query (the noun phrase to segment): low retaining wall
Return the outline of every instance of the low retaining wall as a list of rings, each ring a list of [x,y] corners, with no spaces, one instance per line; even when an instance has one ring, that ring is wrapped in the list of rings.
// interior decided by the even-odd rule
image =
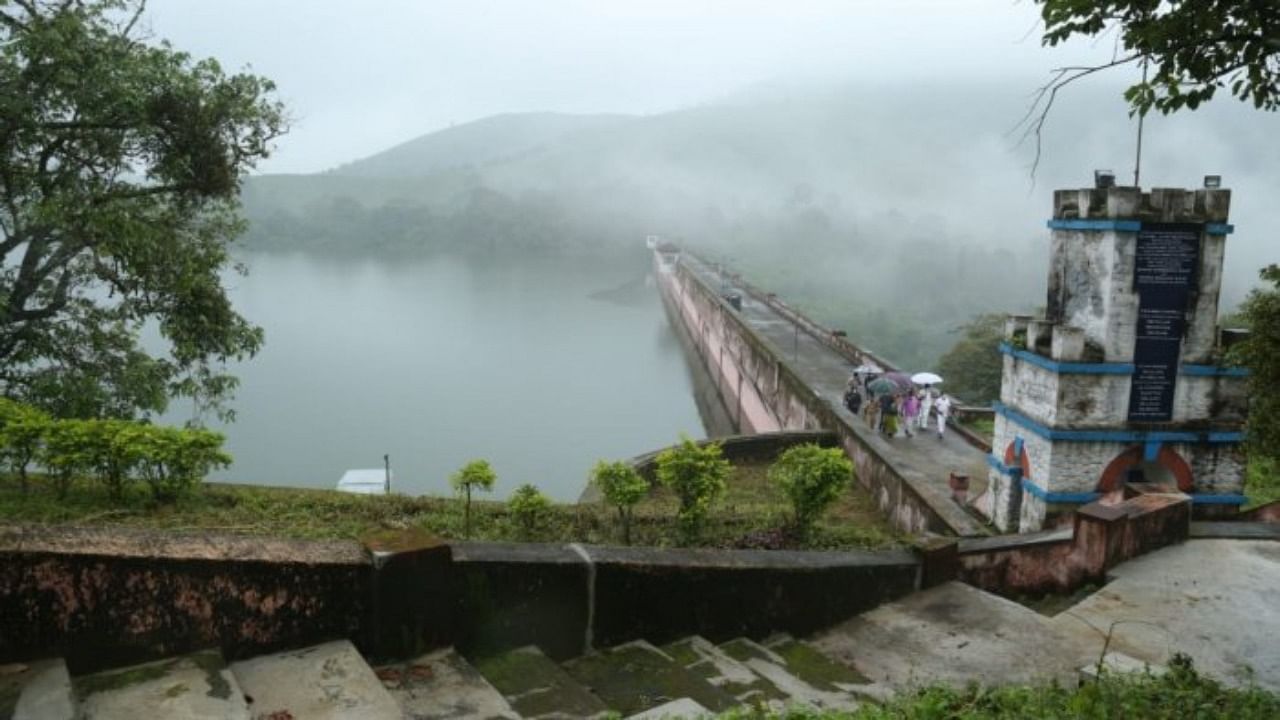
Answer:
[[[1096,502],[1076,510],[1072,527],[1045,532],[958,541],[957,547],[957,578],[976,586],[1003,595],[1068,593],[1086,583],[1104,581],[1108,570],[1121,562],[1164,546],[1181,542],[1190,536],[1191,503],[1187,496],[1179,494],[1143,494],[1112,506]]]
[[[5,528],[0,535],[0,661],[24,660],[47,655],[63,655],[74,673],[217,646],[233,658],[305,644],[319,639],[356,636],[368,623],[372,599],[359,589],[369,586],[372,564],[358,543],[311,543],[215,536],[179,537],[161,534],[79,529]]]
[[[870,442],[871,430],[845,422],[828,402],[816,395],[795,373],[786,359],[776,356],[769,344],[739,318],[729,304],[682,263],[666,266],[659,262],[659,284],[672,315],[682,323],[720,391],[722,399],[740,425],[757,432],[826,430],[834,432],[855,466],[858,481],[868,490],[894,526],[909,533],[933,533],[962,536],[985,535],[982,526],[956,505],[947,493],[937,490],[925,479],[899,469]]]
[[[734,550],[692,550],[556,545],[465,543],[454,547],[455,570],[462,589],[454,609],[461,635],[454,640],[464,652],[481,654],[534,643],[555,660],[576,657],[592,647],[605,647],[637,639],[661,643],[697,633],[717,642],[739,636],[759,638],[772,632],[809,633],[916,590],[920,581],[920,562],[911,551],[847,552],[801,552]]]
[[[0,664],[62,655],[76,674],[217,646],[230,660],[347,637],[372,659],[409,657],[429,648],[453,644],[467,652],[481,653],[534,644],[556,659],[574,657],[589,649],[642,638],[660,642],[696,633],[720,640],[738,636],[761,637],[771,632],[808,633],[914,591],[919,585],[921,563],[911,551],[811,552],[652,549],[540,544],[464,543],[448,546],[411,533],[390,533],[363,542],[309,542],[213,535],[177,536],[148,532],[99,529],[0,528]]]

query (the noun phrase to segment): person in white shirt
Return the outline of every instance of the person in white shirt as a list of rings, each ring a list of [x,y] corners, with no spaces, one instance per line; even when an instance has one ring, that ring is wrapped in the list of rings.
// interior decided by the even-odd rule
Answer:
[[[918,417],[918,426],[922,431],[928,429],[929,418],[931,409],[934,401],[934,397],[930,386],[926,384],[920,393],[920,407]]]
[[[952,401],[948,396],[944,394],[935,401],[933,407],[937,417],[937,431],[939,440],[943,439],[947,418],[952,405]]]

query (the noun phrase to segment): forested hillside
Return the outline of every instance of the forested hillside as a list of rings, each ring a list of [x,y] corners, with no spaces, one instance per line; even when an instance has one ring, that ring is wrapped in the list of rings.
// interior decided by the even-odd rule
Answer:
[[[244,243],[251,249],[364,254],[545,251],[600,252],[637,245],[647,233],[664,234],[727,262],[870,346],[911,367],[927,366],[958,337],[953,331],[977,313],[1026,310],[1042,301],[1045,266],[1044,225],[1053,188],[1087,186],[1095,168],[1113,168],[1123,183],[1132,174],[1133,125],[1114,87],[1081,87],[1060,101],[1046,128],[1046,148],[1033,184],[1029,171],[1035,142],[1018,143],[1017,125],[1031,88],[987,86],[793,86],[756,88],[707,105],[651,116],[520,114],[492,117],[423,136],[370,157],[312,176],[254,176],[243,191],[250,228]],[[1280,221],[1264,215],[1265,169],[1280,163],[1280,150],[1268,138],[1275,120],[1226,104],[1177,118],[1148,118],[1143,185],[1195,187],[1203,174],[1216,173],[1250,190],[1236,199],[1232,218],[1242,229],[1229,254],[1226,303],[1235,304],[1265,259],[1263,238],[1280,230]],[[1183,155],[1191,136],[1197,137],[1194,157]]]

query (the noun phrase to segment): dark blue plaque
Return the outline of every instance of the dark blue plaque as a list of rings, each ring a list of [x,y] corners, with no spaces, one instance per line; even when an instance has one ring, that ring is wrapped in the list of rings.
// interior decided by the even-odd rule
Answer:
[[[1135,261],[1135,289],[1139,296],[1139,304],[1128,420],[1139,422],[1166,422],[1171,420],[1181,344],[1185,331],[1187,305],[1197,281],[1202,223],[1143,223],[1137,234]]]

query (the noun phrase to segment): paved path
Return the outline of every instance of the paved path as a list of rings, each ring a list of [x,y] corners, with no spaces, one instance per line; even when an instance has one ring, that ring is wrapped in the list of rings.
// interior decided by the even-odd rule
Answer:
[[[1080,668],[1097,663],[1110,630],[1109,654],[1131,657],[1130,667],[1165,666],[1175,652],[1189,655],[1199,670],[1233,685],[1254,684],[1280,692],[1280,608],[1274,601],[1280,593],[1280,543],[1269,540],[1194,540],[1168,547],[1116,567],[1109,583],[1067,610],[1051,617],[956,581],[886,604],[819,634],[812,643],[828,656],[841,660],[874,681],[900,688],[931,682],[998,684],[1054,680],[1072,686]]]
[[[909,438],[902,435],[891,439],[881,437],[862,420],[843,407],[843,393],[853,366],[848,359],[803,330],[769,306],[742,292],[741,318],[770,344],[779,357],[785,359],[807,385],[834,407],[842,418],[866,441],[876,445],[895,467],[913,470],[949,495],[947,480],[951,472],[967,474],[971,477],[970,497],[977,497],[986,487],[987,467],[985,453],[967,442],[956,433],[948,431],[940,442],[936,435],[936,425],[931,424],[934,432]],[[712,288],[721,286],[719,275],[711,268],[686,255],[680,261],[701,277]]]

